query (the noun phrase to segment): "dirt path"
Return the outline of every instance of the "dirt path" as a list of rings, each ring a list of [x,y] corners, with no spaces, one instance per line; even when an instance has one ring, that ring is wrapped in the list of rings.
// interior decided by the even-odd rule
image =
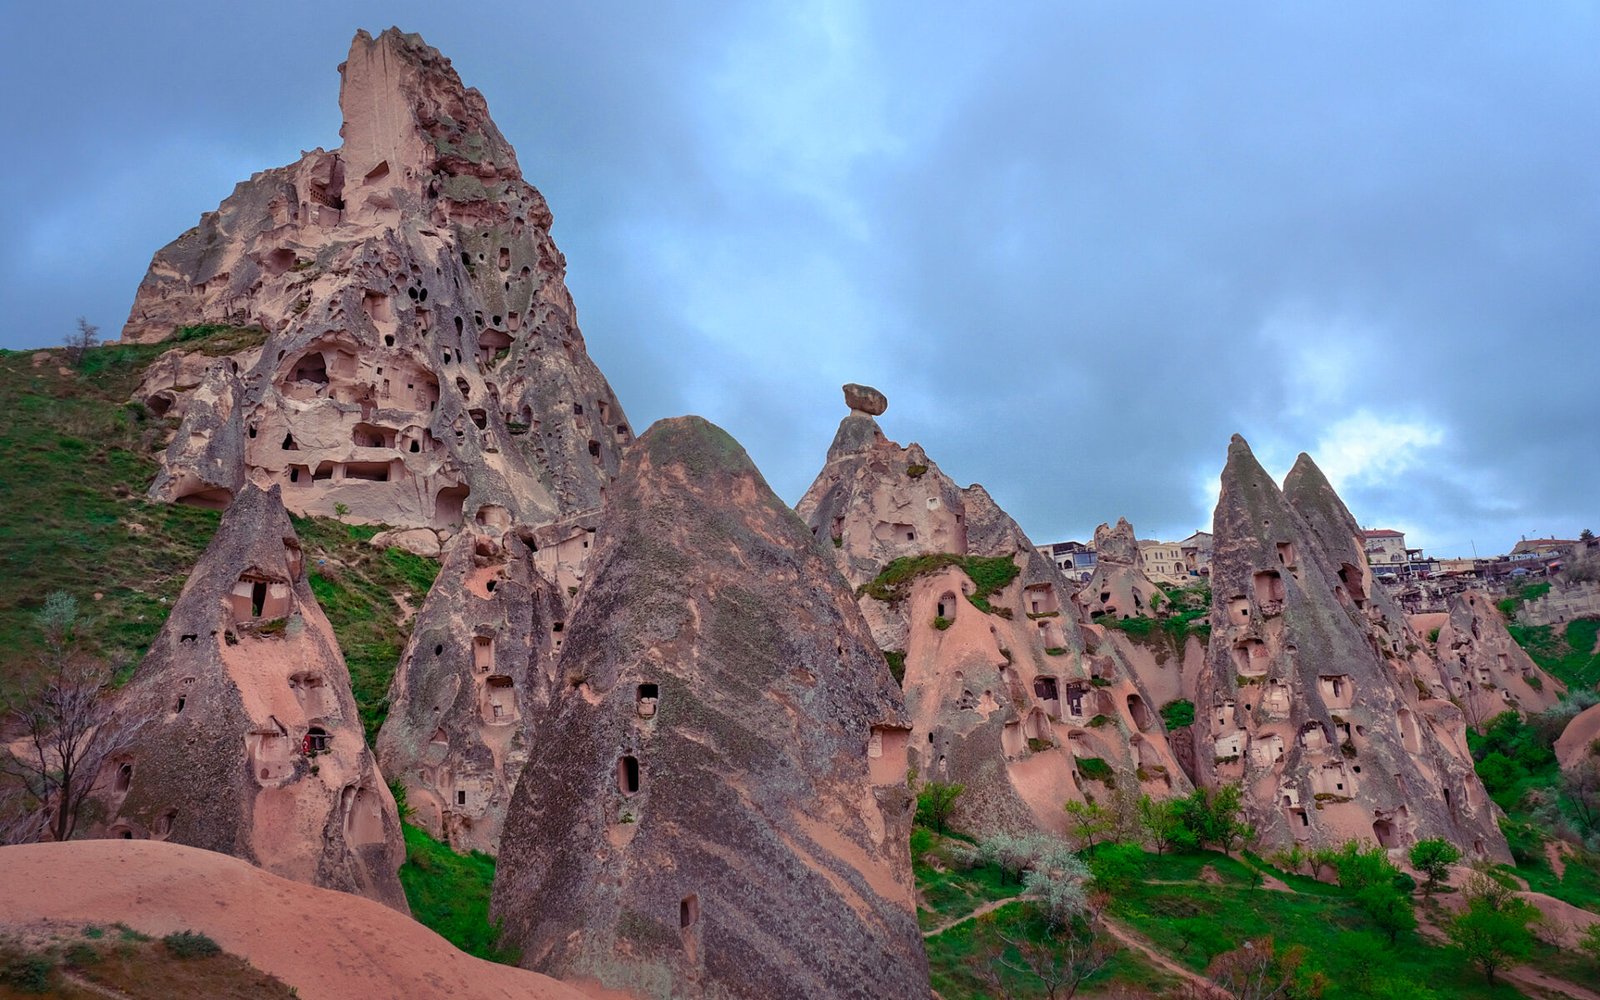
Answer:
[[[1533,990],[1535,996],[1551,994],[1578,1000],[1600,1000],[1600,993],[1529,966],[1525,965],[1503,970],[1498,975],[1500,979]],[[1419,909],[1418,914],[1418,931],[1425,937],[1441,945],[1448,946],[1451,942],[1447,935],[1432,919],[1430,915]]]
[[[965,922],[976,919],[997,909],[1015,902],[1033,899],[1038,897],[1024,894],[1017,896],[996,900],[983,904],[969,913],[951,920],[923,933],[924,938],[931,938]]]
[[[1164,955],[1149,941],[1130,928],[1102,914],[1102,924],[1109,933],[1125,946],[1142,954],[1154,964],[1165,971],[1209,991],[1217,990],[1215,984],[1205,977],[1185,967]]]
[[[1545,846],[1545,855],[1557,879],[1564,880],[1566,868],[1564,845],[1554,841],[1546,841]]]
[[[1549,994],[1581,1000],[1600,1000],[1600,993],[1528,966],[1519,966],[1499,972],[1499,978],[1521,987],[1525,987],[1535,991],[1535,995]]]

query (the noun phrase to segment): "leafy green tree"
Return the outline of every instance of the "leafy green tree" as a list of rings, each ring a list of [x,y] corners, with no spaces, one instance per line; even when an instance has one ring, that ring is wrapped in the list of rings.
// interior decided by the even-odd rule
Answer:
[[[1215,791],[1197,787],[1191,795],[1174,801],[1174,807],[1183,826],[1200,846],[1216,846],[1229,856],[1236,845],[1250,842],[1255,836],[1255,829],[1244,820],[1242,814],[1242,794],[1239,784],[1229,784]]]
[[[1064,804],[1064,810],[1068,814],[1071,833],[1078,847],[1082,849],[1092,847],[1112,829],[1113,819],[1110,810],[1096,803],[1069,801]]]
[[[964,792],[964,785],[933,781],[926,784],[918,795],[915,820],[919,824],[933,828],[940,836],[944,834],[946,824],[954,810],[956,801]]]
[[[1491,986],[1496,982],[1496,973],[1527,956],[1532,949],[1533,937],[1528,925],[1536,914],[1534,908],[1522,900],[1514,898],[1498,908],[1487,899],[1472,900],[1466,911],[1456,916],[1446,927],[1448,935],[1465,959],[1478,967]]]
[[[1386,850],[1376,846],[1364,849],[1360,841],[1352,839],[1345,842],[1340,848],[1323,856],[1324,860],[1335,868],[1341,887],[1357,892],[1369,886],[1380,886],[1393,888],[1403,873],[1390,861]]]
[[[1363,888],[1356,893],[1355,899],[1377,929],[1386,935],[1390,946],[1394,945],[1399,935],[1414,930],[1417,924],[1411,899],[1390,885],[1372,884]]]
[[[1448,876],[1450,866],[1460,859],[1460,850],[1443,838],[1428,838],[1417,842],[1410,851],[1409,858],[1413,867],[1426,877],[1422,887],[1425,896],[1429,896]]]
[[[1138,805],[1138,817],[1141,825],[1159,856],[1170,849],[1193,848],[1195,844],[1192,836],[1185,826],[1174,801],[1170,799],[1157,800],[1145,795],[1140,798]]]

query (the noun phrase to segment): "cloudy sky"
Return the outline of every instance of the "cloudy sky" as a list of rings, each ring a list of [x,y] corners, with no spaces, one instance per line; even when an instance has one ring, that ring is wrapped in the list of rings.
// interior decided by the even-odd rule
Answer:
[[[1275,474],[1311,451],[1365,525],[1401,528],[1436,555],[1503,552],[1521,535],[1570,535],[1600,523],[1600,13],[1596,3],[1466,4],[803,3],[209,3],[0,5],[0,89],[9,141],[0,163],[0,347],[56,344],[80,313],[114,334],[152,254],[256,171],[338,143],[337,67],[356,28],[419,30],[483,93],[530,180],[550,198],[588,346],[639,428],[661,416],[700,412],[738,436],[782,496],[796,501],[816,472],[843,408],[839,384],[876,384],[892,401],[882,426],[893,439],[919,442],[959,482],[981,481],[1038,541],[1087,536],[1097,522],[1128,515],[1143,536],[1175,538],[1208,524],[1229,434],[1243,433]]]

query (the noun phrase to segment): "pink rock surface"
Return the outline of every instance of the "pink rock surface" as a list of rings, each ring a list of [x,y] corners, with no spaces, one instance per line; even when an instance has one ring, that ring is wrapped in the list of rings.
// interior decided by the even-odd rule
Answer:
[[[358,32],[342,68],[343,147],[311,151],[291,165],[255,174],[189,231],[156,253],[122,334],[125,341],[156,342],[194,324],[251,325],[267,331],[266,345],[205,365],[202,359],[156,364],[137,397],[155,409],[184,417],[150,492],[154,498],[222,508],[247,482],[284,487],[284,504],[297,513],[336,514],[352,522],[452,531],[464,521],[538,526],[597,507],[632,430],[611,389],[586,352],[564,279],[565,260],[550,238],[551,213],[543,197],[523,180],[514,152],[491,120],[482,94],[464,86],[447,59],[415,36],[391,28],[377,38]]]
[[[106,840],[0,847],[0,926],[49,919],[123,924],[154,936],[190,929],[208,935],[224,949],[297,989],[306,1000],[345,1000],[356,997],[450,997],[465,1000],[582,1000],[590,994],[535,973],[470,957],[421,924],[389,908],[364,899],[284,879],[224,855],[168,842]]]

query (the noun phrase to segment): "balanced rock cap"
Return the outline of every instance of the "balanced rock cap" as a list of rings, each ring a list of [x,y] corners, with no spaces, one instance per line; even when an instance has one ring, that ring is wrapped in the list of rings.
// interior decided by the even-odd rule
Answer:
[[[875,388],[859,384],[852,383],[842,386],[847,405],[853,411],[873,416],[881,415],[886,411],[888,403],[885,395]]]

